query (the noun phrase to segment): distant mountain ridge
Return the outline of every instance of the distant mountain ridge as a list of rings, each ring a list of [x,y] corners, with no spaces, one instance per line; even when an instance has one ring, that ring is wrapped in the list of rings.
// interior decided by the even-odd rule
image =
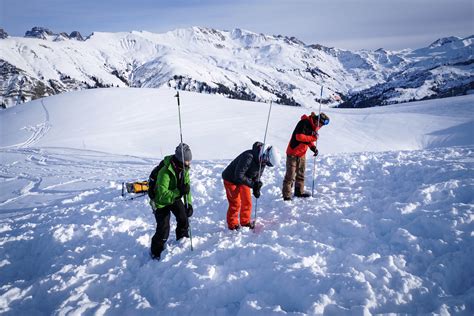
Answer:
[[[255,101],[268,101],[297,106],[316,106],[320,98],[321,85],[324,87],[321,101],[327,105],[346,107],[364,107],[464,94],[474,89],[473,36],[465,38],[449,37],[437,40],[427,47],[415,50],[389,51],[383,49],[354,51],[326,47],[318,44],[308,45],[294,37],[259,34],[239,29],[224,31],[200,27],[180,29],[160,34],[146,32],[108,33],[96,32],[84,39],[79,32],[57,34],[45,28],[36,27],[26,33],[24,38],[10,36],[2,30],[0,50],[0,105],[5,108],[30,100],[67,91],[101,87],[156,87],[167,85],[183,90],[221,94],[227,97]]]
[[[41,27],[34,27],[29,31],[25,32],[25,37],[36,38],[45,40],[62,41],[60,40],[73,39],[83,41],[84,39],[80,33],[81,32],[75,31],[71,32],[69,35],[65,32],[62,32],[58,34],[53,33],[52,31],[47,28]]]

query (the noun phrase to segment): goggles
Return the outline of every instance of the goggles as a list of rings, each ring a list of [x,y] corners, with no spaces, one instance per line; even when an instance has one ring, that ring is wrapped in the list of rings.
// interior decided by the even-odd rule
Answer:
[[[323,124],[321,125],[328,125],[330,120],[328,119],[322,119],[319,121]]]
[[[273,167],[271,156],[272,154],[272,146],[269,146],[264,152],[262,155],[261,160],[262,165],[267,165],[265,166]]]
[[[269,161],[271,160],[266,159],[262,159],[261,162],[262,167],[264,165],[271,167],[273,167],[273,164]]]

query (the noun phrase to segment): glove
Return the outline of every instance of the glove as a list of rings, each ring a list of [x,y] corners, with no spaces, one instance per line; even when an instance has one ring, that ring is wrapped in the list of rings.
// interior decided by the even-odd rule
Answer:
[[[193,214],[193,208],[191,204],[188,204],[187,209],[186,207],[186,211],[187,217],[191,217]]]
[[[314,157],[318,156],[319,152],[317,148],[315,146],[311,146],[313,147],[310,147],[310,150],[315,154],[313,155]]]
[[[319,135],[318,131],[312,131],[311,135],[316,137],[317,139],[319,136]]]
[[[179,187],[180,195],[182,196],[187,195],[190,191],[190,187],[189,183],[185,184],[184,184],[180,186]]]
[[[253,195],[258,199],[259,198],[261,194],[260,189],[255,189],[254,187],[253,191]]]
[[[255,181],[253,187],[253,194],[258,200],[259,196],[260,198],[261,192],[260,190],[263,184],[261,181]]]
[[[260,181],[255,181],[253,185],[253,189],[256,190],[260,190],[263,185],[264,184]]]

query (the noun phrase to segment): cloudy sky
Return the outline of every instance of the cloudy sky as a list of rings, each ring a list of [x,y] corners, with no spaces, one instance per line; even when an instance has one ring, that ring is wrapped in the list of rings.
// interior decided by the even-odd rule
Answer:
[[[230,30],[236,27],[260,33],[294,36],[309,44],[315,43],[347,49],[376,49],[382,47],[388,49],[414,48],[426,46],[438,38],[452,35],[463,37],[474,34],[474,0],[234,0],[68,0],[0,0],[0,24],[11,36],[23,36],[25,31],[35,26],[46,26],[55,32],[79,30],[85,36],[94,31],[104,31],[115,32],[120,31],[143,30],[154,32],[163,32],[182,27],[201,26]]]

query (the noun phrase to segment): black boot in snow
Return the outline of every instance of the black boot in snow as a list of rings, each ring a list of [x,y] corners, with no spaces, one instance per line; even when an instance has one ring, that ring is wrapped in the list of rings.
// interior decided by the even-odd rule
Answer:
[[[250,222],[247,224],[240,225],[243,227],[247,227],[251,229],[254,229],[255,228],[255,224],[254,222]]]
[[[306,198],[311,197],[311,193],[307,192],[303,190],[297,189],[295,189],[294,196],[297,197],[302,198]]]
[[[156,255],[150,252],[151,259],[154,260],[159,261],[160,259],[160,255]]]

